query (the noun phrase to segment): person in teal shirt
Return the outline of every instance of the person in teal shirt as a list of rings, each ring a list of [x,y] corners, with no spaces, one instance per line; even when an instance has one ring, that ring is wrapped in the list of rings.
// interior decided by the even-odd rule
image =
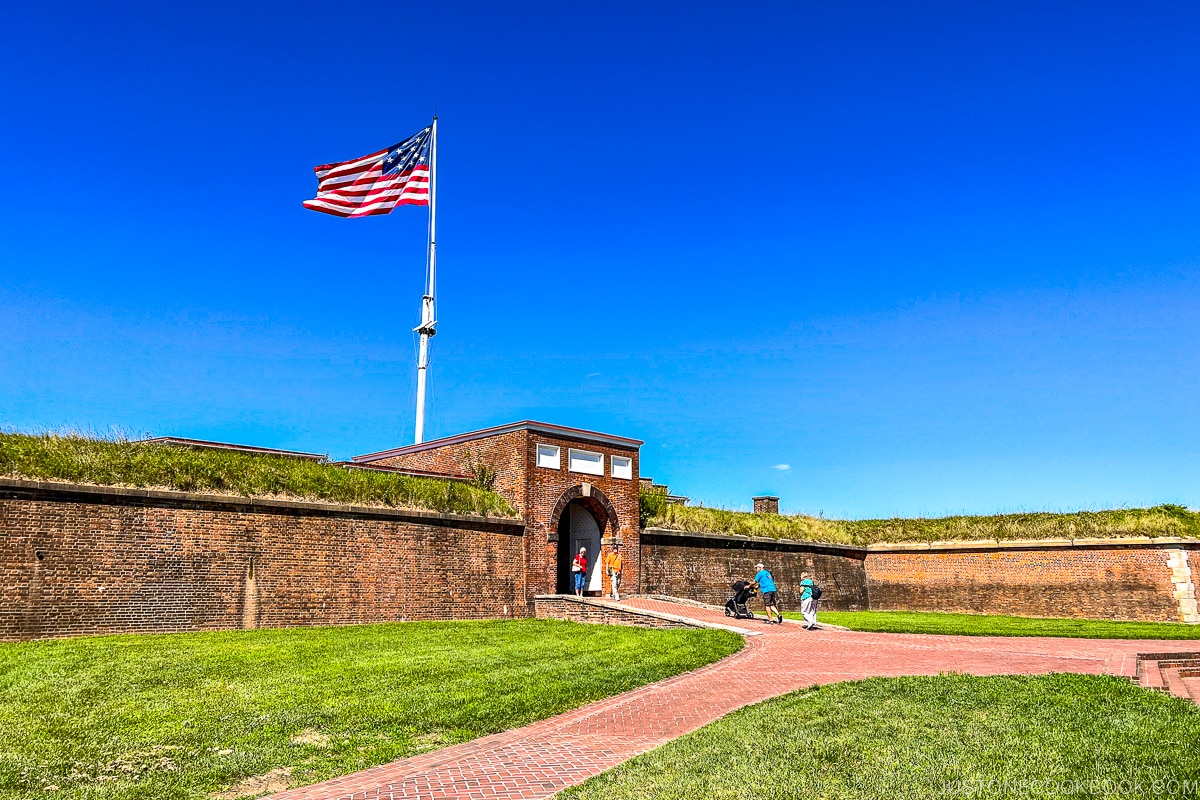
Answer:
[[[817,628],[816,614],[818,601],[813,595],[813,589],[815,585],[808,572],[801,572],[801,610],[804,620],[803,627],[807,630],[813,630]]]
[[[760,589],[766,609],[768,623],[782,624],[783,618],[777,604],[777,589],[771,573],[760,562],[756,567],[757,572],[754,578]],[[777,619],[771,618],[773,612]]]

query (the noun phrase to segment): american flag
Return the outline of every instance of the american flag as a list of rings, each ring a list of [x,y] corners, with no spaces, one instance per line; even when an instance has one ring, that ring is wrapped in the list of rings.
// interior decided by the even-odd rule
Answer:
[[[314,169],[319,182],[316,198],[302,202],[306,208],[343,217],[357,217],[390,213],[396,205],[428,205],[430,190],[429,156],[432,125],[392,147],[351,161],[319,166]]]

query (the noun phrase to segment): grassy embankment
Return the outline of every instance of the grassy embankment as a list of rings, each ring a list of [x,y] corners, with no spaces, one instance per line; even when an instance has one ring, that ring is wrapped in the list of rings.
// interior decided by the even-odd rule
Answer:
[[[1200,625],[1180,623],[1120,621],[1022,617],[932,612],[875,611],[852,612],[821,611],[818,616],[819,623],[836,625],[859,631],[947,635],[1060,637],[1071,638],[1170,640],[1200,640]],[[798,620],[802,618],[799,613],[785,612],[784,617]]]
[[[836,684],[793,694],[744,709],[560,794],[559,800],[765,800],[808,798],[827,800],[918,800],[972,797],[1195,797],[1200,794],[1200,708],[1177,698],[1146,691],[1118,678],[1059,674],[1039,677],[972,677],[960,675],[882,679]]]
[[[1200,538],[1200,514],[1177,505],[1163,505],[1150,508],[1056,513],[1039,512],[985,516],[955,516],[939,518],[901,518],[870,520],[837,520],[801,515],[756,514],[690,506],[668,505],[661,494],[643,491],[641,497],[643,526],[690,531],[859,545],[893,543],[972,540],[1011,540],[1113,538],[1136,536]]]
[[[384,506],[498,516],[516,516],[506,499],[486,488],[469,483],[342,468],[328,463],[275,456],[134,442],[77,435],[34,434],[0,433],[0,472],[1,476],[92,484],[231,494],[249,497],[284,497],[363,505]]]
[[[0,796],[11,798],[127,799],[233,797],[310,783],[525,724],[710,663],[741,648],[742,638],[722,631],[661,630],[528,620],[503,622],[407,623],[328,628],[102,637],[0,645]]]

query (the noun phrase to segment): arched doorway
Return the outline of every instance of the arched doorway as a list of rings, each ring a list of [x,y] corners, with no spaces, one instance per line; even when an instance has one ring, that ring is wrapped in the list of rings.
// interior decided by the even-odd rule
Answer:
[[[587,548],[588,564],[588,576],[587,591],[602,594],[603,587],[602,545],[605,537],[619,536],[620,526],[616,511],[610,499],[597,487],[585,483],[568,488],[559,498],[550,517],[557,529],[557,546],[555,590],[559,593],[573,593],[573,582],[570,570],[571,561],[581,545]]]
[[[603,570],[600,562],[602,538],[604,527],[583,500],[572,500],[563,510],[559,519],[558,535],[559,533],[557,592],[565,594],[574,593],[573,576],[570,570],[572,560],[581,547],[585,547],[588,564],[587,582],[585,592],[602,592]]]

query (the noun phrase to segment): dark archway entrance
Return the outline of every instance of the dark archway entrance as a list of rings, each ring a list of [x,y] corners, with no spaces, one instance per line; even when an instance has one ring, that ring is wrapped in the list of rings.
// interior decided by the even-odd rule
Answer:
[[[556,589],[557,593],[573,593],[574,589],[570,563],[581,545],[587,547],[588,569],[587,592],[598,594],[603,592],[602,544],[604,538],[617,535],[620,529],[615,509],[607,496],[593,485],[581,484],[566,490],[557,502],[551,518],[557,527]]]
[[[585,594],[602,592],[601,541],[605,527],[582,500],[574,500],[567,504],[560,517],[558,526],[557,591],[565,594],[574,592],[574,577],[570,570],[571,563],[581,546],[586,548],[588,567],[586,578]]]

